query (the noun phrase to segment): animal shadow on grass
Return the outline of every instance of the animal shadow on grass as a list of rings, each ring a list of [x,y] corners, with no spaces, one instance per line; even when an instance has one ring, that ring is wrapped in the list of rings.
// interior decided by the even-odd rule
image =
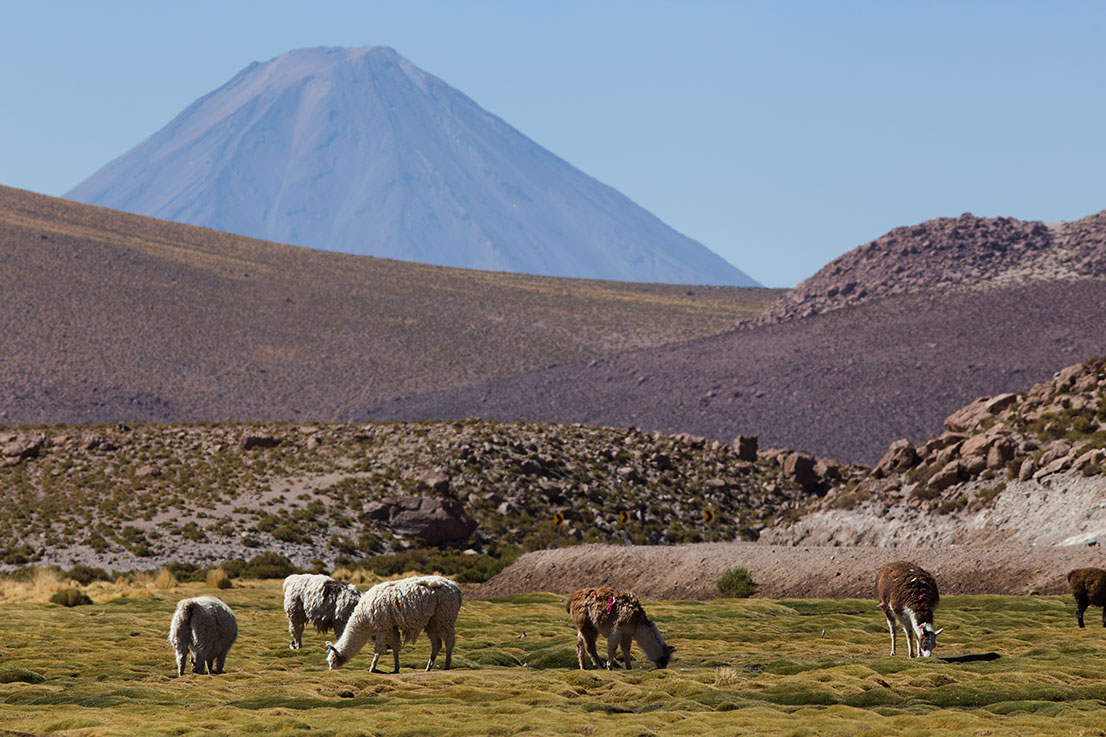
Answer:
[[[952,663],[983,662],[996,660],[1000,658],[999,653],[989,652],[991,653],[969,654],[951,657],[941,657],[940,661]]]

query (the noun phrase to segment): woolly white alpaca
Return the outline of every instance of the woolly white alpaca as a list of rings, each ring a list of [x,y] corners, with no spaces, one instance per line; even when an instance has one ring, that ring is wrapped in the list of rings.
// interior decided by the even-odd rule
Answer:
[[[440,576],[422,576],[381,583],[369,589],[362,597],[349,621],[341,638],[335,643],[328,642],[326,648],[330,670],[340,668],[359,652],[370,639],[374,640],[374,653],[369,670],[375,672],[379,657],[390,647],[394,656],[394,672],[399,672],[399,648],[415,641],[419,632],[425,630],[431,641],[431,655],[425,670],[431,670],[444,640],[446,657],[444,669],[449,669],[455,640],[455,623],[462,601],[462,592],[455,582]]]
[[[168,641],[175,650],[178,676],[184,676],[186,658],[192,650],[193,673],[222,673],[227,655],[238,634],[236,618],[232,610],[220,599],[209,595],[181,600],[178,604],[170,626]]]
[[[333,630],[337,639],[342,637],[345,626],[362,596],[361,592],[351,584],[346,584],[321,574],[295,574],[287,577],[283,582],[284,608],[289,624],[289,631],[292,637],[291,649],[299,649],[302,644],[302,635],[307,622],[312,622],[321,634]]]

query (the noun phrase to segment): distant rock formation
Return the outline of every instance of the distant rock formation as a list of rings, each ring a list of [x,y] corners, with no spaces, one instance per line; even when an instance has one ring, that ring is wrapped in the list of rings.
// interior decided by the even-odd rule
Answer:
[[[957,218],[939,218],[912,226],[900,227],[837,258],[781,297],[756,320],[760,323],[772,323],[819,314],[892,295],[953,286],[972,288],[1045,279],[1078,278],[1106,275],[1106,210],[1078,221],[1050,226],[1040,222],[1027,222],[1005,217],[982,218],[966,213]]]
[[[620,193],[574,168],[436,77],[422,71],[388,47],[298,49],[263,63],[252,63],[222,87],[197,100],[162,129],[70,190],[66,196],[78,201],[259,238],[315,248],[465,268],[628,281],[755,286],[759,284],[701,244],[677,232]]]

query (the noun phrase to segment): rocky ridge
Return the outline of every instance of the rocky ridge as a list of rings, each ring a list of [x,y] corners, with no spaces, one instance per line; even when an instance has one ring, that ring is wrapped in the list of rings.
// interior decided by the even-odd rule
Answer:
[[[1028,392],[980,398],[946,418],[944,433],[916,446],[905,439],[894,442],[866,479],[838,485],[796,523],[766,531],[765,540],[789,544],[990,544],[1013,542],[1055,545],[1106,542],[1106,358],[1093,358],[1057,372],[1052,380],[1033,386]]]
[[[778,300],[753,321],[758,324],[773,323],[811,316],[897,294],[952,287],[978,289],[989,285],[1045,279],[1068,279],[1106,276],[1106,211],[1077,221],[1053,225],[1005,217],[983,218],[966,213],[957,218],[940,218],[896,229],[835,259]]]
[[[558,543],[619,541],[659,545],[706,540],[755,539],[761,531],[841,481],[857,478],[866,470],[782,449],[757,452],[756,438],[745,437],[726,444],[686,435],[669,436],[629,429],[468,421],[364,424],[169,425],[61,426],[0,431],[0,493],[6,501],[0,508],[0,564],[11,566],[39,561],[62,564],[85,563],[113,569],[148,568],[174,561],[205,563],[251,557],[262,550],[278,551],[303,566],[317,559],[328,563],[414,547],[438,545],[487,551],[548,547]]]

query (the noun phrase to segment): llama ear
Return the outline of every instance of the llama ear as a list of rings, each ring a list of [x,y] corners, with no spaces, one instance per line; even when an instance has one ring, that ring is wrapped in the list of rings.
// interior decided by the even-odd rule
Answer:
[[[331,642],[327,641],[325,647],[325,652],[329,653],[333,651],[335,651],[335,649]]]
[[[943,632],[944,628],[942,628],[935,631],[934,634],[935,637]]]

